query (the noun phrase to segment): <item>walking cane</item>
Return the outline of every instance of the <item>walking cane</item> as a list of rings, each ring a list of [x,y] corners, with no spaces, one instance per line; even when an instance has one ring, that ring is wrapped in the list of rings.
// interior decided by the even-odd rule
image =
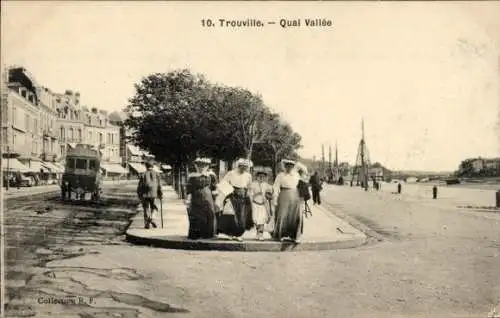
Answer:
[[[163,215],[162,202],[162,198],[160,198],[160,211],[161,221],[161,225],[162,229],[164,227],[163,222]]]

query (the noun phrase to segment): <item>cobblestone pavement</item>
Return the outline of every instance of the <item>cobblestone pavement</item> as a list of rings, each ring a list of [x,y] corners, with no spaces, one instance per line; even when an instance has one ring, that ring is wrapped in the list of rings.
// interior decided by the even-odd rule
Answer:
[[[463,213],[448,207],[427,206],[353,188],[327,187],[323,194],[325,207],[333,208],[336,214],[366,231],[372,238],[372,244],[349,250],[313,252],[261,253],[176,251],[133,246],[123,243],[123,232],[137,205],[132,186],[108,189],[102,207],[68,206],[56,201],[27,205],[8,212],[8,309],[10,314],[43,317],[287,317],[295,318],[318,317],[486,317],[500,299],[500,217],[491,213]],[[33,210],[44,205],[54,206],[51,212],[39,214]],[[77,298],[68,300],[70,293]],[[67,304],[49,304],[58,301]]]

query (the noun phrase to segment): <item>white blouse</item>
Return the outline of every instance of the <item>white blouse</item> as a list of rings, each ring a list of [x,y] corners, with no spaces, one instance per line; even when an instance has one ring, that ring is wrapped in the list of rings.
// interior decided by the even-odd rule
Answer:
[[[231,170],[225,175],[223,179],[227,182],[231,184],[233,186],[239,188],[246,188],[246,189],[250,188],[250,186],[252,182],[252,177],[250,173],[246,172],[241,173],[235,170]]]
[[[280,188],[296,188],[299,182],[300,178],[300,177],[297,172],[292,171],[291,173],[287,173],[283,172],[279,173],[276,178],[273,187],[276,194],[280,192]]]
[[[265,182],[260,183],[256,181],[254,181],[251,185],[249,192],[251,195],[258,194],[260,193],[265,194],[265,192],[272,192],[273,190],[272,186],[269,183]]]

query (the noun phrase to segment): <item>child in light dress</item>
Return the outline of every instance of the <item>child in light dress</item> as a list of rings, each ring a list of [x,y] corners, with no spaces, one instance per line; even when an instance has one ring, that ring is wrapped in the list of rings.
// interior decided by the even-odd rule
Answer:
[[[273,190],[272,186],[267,182],[268,174],[265,169],[256,167],[254,171],[256,175],[256,180],[251,185],[249,193],[252,203],[252,217],[256,228],[258,240],[264,240],[264,234],[265,226],[271,219],[272,214],[271,205]]]

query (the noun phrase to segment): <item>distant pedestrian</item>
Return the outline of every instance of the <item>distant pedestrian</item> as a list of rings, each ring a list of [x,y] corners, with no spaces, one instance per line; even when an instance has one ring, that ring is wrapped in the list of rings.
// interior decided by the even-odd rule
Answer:
[[[137,191],[138,196],[141,201],[143,208],[145,228],[149,229],[151,224],[155,229],[157,226],[152,217],[152,211],[156,208],[155,201],[156,198],[162,199],[161,179],[157,172],[153,170],[153,166],[150,162],[146,162],[147,171],[142,175],[140,176]]]
[[[17,188],[18,189],[20,188],[22,181],[22,175],[20,171],[18,170],[15,174],[15,180]]]
[[[402,187],[401,183],[398,183],[397,188],[398,195],[399,194],[401,194],[402,188]]]
[[[321,204],[321,200],[320,193],[322,190],[322,182],[318,171],[314,171],[316,172],[311,177],[309,181],[309,182],[311,186],[313,200],[313,204],[317,204],[319,205]]]

